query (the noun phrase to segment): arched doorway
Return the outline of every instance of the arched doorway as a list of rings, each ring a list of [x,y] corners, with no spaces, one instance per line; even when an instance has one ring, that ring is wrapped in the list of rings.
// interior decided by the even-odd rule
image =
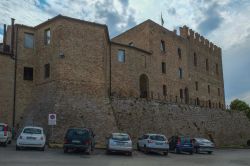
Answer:
[[[148,75],[142,74],[140,77],[140,84],[139,82],[140,88],[140,97],[143,98],[148,98],[149,92],[149,80],[147,76]]]

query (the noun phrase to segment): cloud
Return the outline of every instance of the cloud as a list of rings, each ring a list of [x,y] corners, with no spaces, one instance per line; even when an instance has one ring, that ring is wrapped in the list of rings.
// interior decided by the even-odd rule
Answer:
[[[176,9],[173,7],[171,8],[170,8],[167,10],[168,14],[173,15],[177,14],[176,13]]]
[[[206,35],[218,28],[222,23],[223,19],[218,10],[219,10],[219,6],[216,2],[212,4],[205,12],[205,19],[198,25],[198,29],[205,35]]]

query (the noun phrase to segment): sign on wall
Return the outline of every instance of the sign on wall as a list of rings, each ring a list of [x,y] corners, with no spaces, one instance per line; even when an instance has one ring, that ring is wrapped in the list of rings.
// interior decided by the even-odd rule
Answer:
[[[49,114],[48,119],[48,125],[56,125],[56,114]]]

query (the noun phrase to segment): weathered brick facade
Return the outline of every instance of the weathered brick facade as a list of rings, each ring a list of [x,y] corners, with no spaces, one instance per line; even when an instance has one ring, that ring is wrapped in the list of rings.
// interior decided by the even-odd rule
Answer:
[[[75,126],[84,126],[93,128],[99,134],[98,139],[103,140],[107,134],[119,128],[119,118],[116,117],[109,99],[110,96],[116,97],[135,98],[143,97],[152,100],[174,103],[185,103],[189,105],[199,105],[203,107],[224,108],[225,104],[221,53],[221,49],[217,47],[195,34],[186,27],[180,28],[180,35],[166,29],[150,20],[145,22],[110,40],[107,26],[80,20],[59,15],[39,25],[32,27],[16,24],[15,29],[14,55],[0,55],[1,70],[0,75],[0,85],[1,90],[0,97],[0,120],[11,124],[13,111],[15,109],[15,127],[27,124],[34,124],[43,126],[50,135],[50,129],[47,123],[48,113],[57,113],[58,120],[54,135],[55,139],[61,141],[62,136],[68,127]],[[25,45],[25,34],[31,34],[33,38],[33,47],[28,49]],[[33,69],[32,79],[25,79],[24,68]],[[7,45],[11,44],[11,27],[7,29]],[[48,30],[50,34],[50,44],[45,44],[45,34]],[[14,92],[15,61],[16,59],[16,91]],[[118,57],[119,50],[124,53],[122,61]],[[197,57],[197,66],[194,65],[194,52]],[[182,68],[182,79],[179,75],[179,68]],[[165,50],[160,50],[161,42],[163,43]],[[164,72],[162,68],[163,62],[166,68]],[[206,70],[206,60],[208,64],[208,70]],[[195,85],[198,81],[198,91]],[[208,94],[208,84],[211,88]],[[12,103],[15,97],[16,103]]]

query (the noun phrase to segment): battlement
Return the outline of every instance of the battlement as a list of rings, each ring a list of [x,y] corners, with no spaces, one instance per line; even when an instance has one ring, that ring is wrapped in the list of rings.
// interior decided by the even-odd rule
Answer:
[[[194,43],[198,44],[205,47],[206,48],[207,48],[212,52],[216,52],[220,54],[221,54],[221,48],[217,46],[213,43],[211,42],[207,39],[200,35],[199,33],[195,32],[191,29],[185,25],[184,26],[179,28],[180,32],[180,35],[181,37],[189,39],[190,41],[194,41]]]

